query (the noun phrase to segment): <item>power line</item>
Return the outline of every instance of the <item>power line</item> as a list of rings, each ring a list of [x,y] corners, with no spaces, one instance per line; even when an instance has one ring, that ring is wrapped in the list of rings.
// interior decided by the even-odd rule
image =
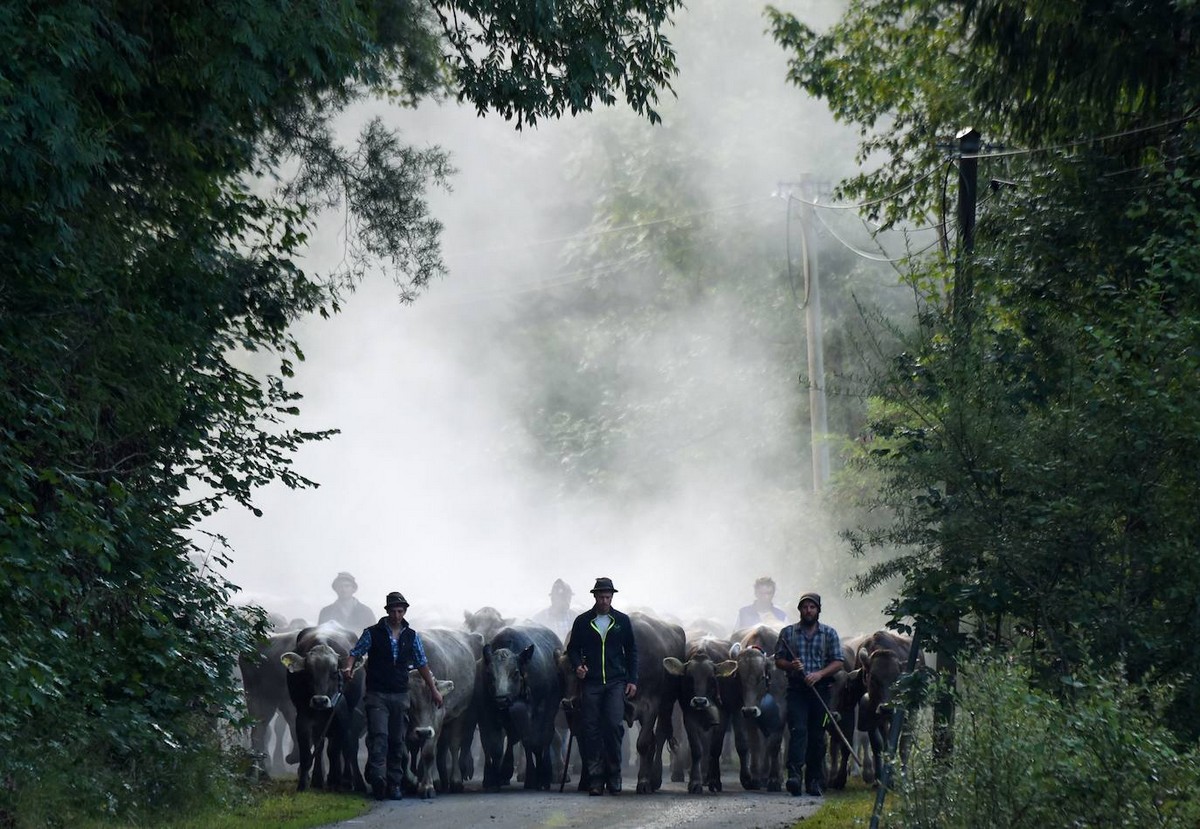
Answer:
[[[941,162],[937,167],[928,171],[903,187],[885,196],[865,202],[854,204],[828,204],[807,200],[792,196],[796,200],[812,207],[830,210],[859,210],[886,202],[914,188],[922,182],[942,169]]]
[[[1011,157],[1044,153],[1122,138],[1147,132],[1163,129],[1192,121],[1200,114],[1200,107],[1194,107],[1191,111],[1177,118],[1151,125],[1131,129],[1115,133],[1068,142],[1061,144],[1038,148],[995,152],[984,152],[958,155],[959,159],[990,159]]]
[[[892,258],[878,256],[861,250],[838,234],[820,214],[815,214],[827,231],[845,248],[863,259],[883,263],[896,263],[910,259],[927,251],[939,243],[940,239],[935,239],[932,243],[917,251],[909,253],[902,257]]]

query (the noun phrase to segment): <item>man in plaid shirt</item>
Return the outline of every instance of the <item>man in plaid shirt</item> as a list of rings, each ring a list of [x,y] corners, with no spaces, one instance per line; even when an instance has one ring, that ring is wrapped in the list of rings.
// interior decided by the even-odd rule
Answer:
[[[821,600],[818,594],[806,591],[799,599],[800,622],[781,629],[775,656],[776,666],[788,674],[787,711],[790,740],[788,749],[786,789],[793,795],[801,794],[801,767],[804,767],[804,789],[809,795],[822,796],[824,786],[823,762],[826,749],[824,722],[827,715],[832,678],[843,666],[843,652],[838,634],[833,628],[819,622]]]

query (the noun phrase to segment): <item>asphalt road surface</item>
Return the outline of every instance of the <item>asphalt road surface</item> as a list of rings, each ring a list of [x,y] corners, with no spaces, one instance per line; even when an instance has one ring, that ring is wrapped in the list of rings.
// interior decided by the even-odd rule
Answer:
[[[641,795],[627,791],[618,796],[593,797],[567,789],[565,793],[524,791],[519,785],[491,795],[470,789],[462,794],[440,795],[430,801],[411,798],[396,802],[387,801],[375,804],[370,812],[359,818],[333,825],[340,829],[392,829],[398,825],[417,826],[423,829],[513,829],[583,827],[590,829],[668,829],[673,826],[694,829],[783,829],[816,812],[822,801],[808,796],[792,797],[785,793],[744,792],[735,780],[734,786],[720,793],[687,794],[685,784],[666,782],[657,794]]]

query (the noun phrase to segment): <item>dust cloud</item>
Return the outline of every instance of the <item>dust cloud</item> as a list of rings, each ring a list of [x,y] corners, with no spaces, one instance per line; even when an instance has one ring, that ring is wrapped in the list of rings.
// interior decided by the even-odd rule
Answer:
[[[760,6],[710,0],[689,5],[671,36],[679,51],[678,98],[661,102],[664,125],[654,128],[619,110],[607,110],[517,133],[508,123],[450,103],[403,110],[373,104],[348,114],[345,134],[377,114],[416,146],[440,145],[453,155],[452,193],[430,192],[433,215],[443,222],[442,249],[449,273],[406,306],[385,274],[367,279],[332,320],[304,319],[295,332],[308,358],[296,371],[303,428],[342,430],[332,440],[307,446],[295,457],[295,468],[321,486],[304,492],[271,485],[256,496],[262,518],[236,508],[213,517],[203,529],[223,534],[234,548],[228,578],[243,588],[237,599],[309,621],[334,597],[329,584],[339,570],[355,574],[361,601],[379,608],[387,591],[400,589],[412,603],[410,618],[416,626],[458,624],[463,610],[490,604],[517,618],[544,608],[553,579],[566,579],[582,609],[595,576],[616,581],[618,609],[650,608],[685,622],[706,616],[731,626],[738,607],[751,602],[755,577],[771,574],[779,584],[777,603],[791,612],[800,591],[816,588],[826,594],[824,618],[849,634],[877,625],[879,601],[845,598],[851,565],[832,521],[811,493],[803,354],[804,319],[789,297],[785,275],[784,200],[771,197],[778,184],[810,171],[835,179],[853,171],[854,136],[786,80],[786,56],[768,37]],[[634,314],[656,300],[651,281],[665,270],[680,275],[637,240],[649,231],[633,213],[628,230],[596,229],[594,215],[630,149],[650,153],[649,169],[660,169],[652,154],[681,155],[684,175],[648,193],[679,216],[698,215],[723,238],[761,237],[767,254],[743,278],[767,305],[794,320],[784,348],[745,322],[729,298],[698,299],[635,325],[591,308],[573,331],[575,293],[595,305],[598,288]],[[577,409],[576,394],[593,398],[590,411],[616,412],[591,469],[547,440],[547,399]],[[317,228],[308,268],[327,272],[346,254],[339,216],[329,215]],[[837,4],[785,3],[817,27],[835,18]],[[596,249],[621,248],[625,259]]]

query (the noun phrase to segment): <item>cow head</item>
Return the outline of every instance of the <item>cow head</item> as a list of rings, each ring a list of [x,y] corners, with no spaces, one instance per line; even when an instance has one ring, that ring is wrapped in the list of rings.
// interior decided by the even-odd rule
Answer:
[[[314,710],[329,710],[336,706],[341,696],[342,688],[342,675],[339,669],[340,656],[333,648],[326,644],[322,643],[314,646],[303,656],[294,652],[284,653],[280,658],[290,674],[304,674],[310,683],[311,691],[309,707]]]
[[[743,700],[742,715],[748,719],[756,720],[762,715],[764,701],[772,691],[773,661],[764,651],[757,647],[743,647],[736,642],[730,650],[730,656],[737,668],[732,673],[738,677]]]
[[[892,687],[899,678],[901,673],[900,658],[893,650],[877,650],[866,657],[860,650],[859,659],[862,664],[866,682],[866,695],[870,699],[871,710],[878,714],[882,714],[892,700]]]
[[[514,619],[502,617],[499,611],[493,607],[486,606],[473,613],[464,610],[464,629],[469,632],[480,634],[484,642],[490,641],[500,629],[513,624]]]
[[[501,710],[506,710],[514,703],[527,697],[526,669],[534,653],[534,645],[530,644],[520,652],[515,652],[506,648],[493,649],[490,644],[483,647],[482,658],[485,687],[494,704]]]
[[[445,705],[436,707],[428,687],[418,670],[409,670],[409,698],[410,706],[408,714],[409,724],[407,738],[410,745],[433,744],[436,734],[440,733],[446,710]],[[435,686],[444,699],[454,690],[454,683],[450,680],[435,680]]]
[[[689,712],[698,718],[705,728],[715,725],[719,720],[718,666],[703,652],[694,653],[685,663],[675,657],[666,657],[663,661],[664,668],[669,675],[680,678],[680,702],[686,716]]]

